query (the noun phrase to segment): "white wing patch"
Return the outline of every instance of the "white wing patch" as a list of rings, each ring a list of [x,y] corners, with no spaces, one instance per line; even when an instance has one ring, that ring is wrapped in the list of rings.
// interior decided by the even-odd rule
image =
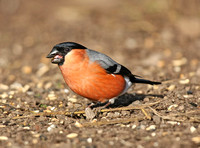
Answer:
[[[126,82],[125,87],[123,91],[119,96],[120,96],[127,92],[127,90],[131,87],[133,83],[130,81],[129,77],[125,76],[124,75],[125,82],[125,84]]]
[[[117,64],[117,67],[115,72],[113,73],[119,73],[121,69],[121,65]]]

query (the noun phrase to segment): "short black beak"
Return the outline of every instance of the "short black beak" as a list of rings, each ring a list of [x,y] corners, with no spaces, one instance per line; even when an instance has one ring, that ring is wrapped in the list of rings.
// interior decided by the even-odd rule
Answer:
[[[53,48],[51,52],[45,57],[48,58],[52,58],[57,54],[60,52],[55,48]]]
[[[50,53],[45,57],[48,58],[53,58],[54,56]]]

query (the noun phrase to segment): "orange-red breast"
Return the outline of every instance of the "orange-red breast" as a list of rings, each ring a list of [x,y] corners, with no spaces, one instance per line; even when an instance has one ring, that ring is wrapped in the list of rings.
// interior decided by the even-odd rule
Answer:
[[[156,82],[137,78],[137,76],[132,74],[127,68],[120,64],[115,61],[106,55],[102,53],[89,49],[77,43],[71,42],[63,42],[65,43],[60,43],[54,46],[50,53],[47,56],[47,58],[52,58],[51,62],[58,65],[62,73],[64,79],[67,84],[71,90],[80,95],[91,100],[104,103],[108,100],[113,103],[113,100],[117,97],[125,93],[132,85],[134,83],[156,84],[161,84],[160,82]]]

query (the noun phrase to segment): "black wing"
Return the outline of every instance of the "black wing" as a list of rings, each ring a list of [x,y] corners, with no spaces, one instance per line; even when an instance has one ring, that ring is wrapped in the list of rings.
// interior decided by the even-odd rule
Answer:
[[[132,74],[127,68],[120,64],[115,61],[106,55],[93,50],[87,49],[86,51],[90,59],[90,61],[99,63],[101,67],[105,69],[107,73],[112,74],[117,74],[125,76],[131,76]]]

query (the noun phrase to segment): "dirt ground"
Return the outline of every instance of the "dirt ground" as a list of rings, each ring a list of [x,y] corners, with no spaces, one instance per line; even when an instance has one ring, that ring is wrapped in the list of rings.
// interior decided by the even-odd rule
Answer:
[[[165,0],[121,1],[109,0],[94,1],[84,0],[68,1],[64,0],[52,1],[0,0],[0,125],[0,147],[10,147],[14,148],[23,147],[51,148],[56,147],[79,147],[83,148],[116,147],[150,148],[155,147],[162,148],[166,147],[177,148],[193,148],[200,147],[200,40],[200,2],[196,0],[187,1],[177,0]],[[54,45],[66,41],[73,41],[81,44],[89,48],[97,50],[107,54],[128,68],[135,74],[151,80],[162,81],[162,85],[154,86],[138,84],[133,86],[125,95],[120,97],[110,108],[104,109],[91,121],[86,119],[84,111],[90,101],[71,92],[67,87],[57,66],[52,64],[49,59],[45,58]]]

